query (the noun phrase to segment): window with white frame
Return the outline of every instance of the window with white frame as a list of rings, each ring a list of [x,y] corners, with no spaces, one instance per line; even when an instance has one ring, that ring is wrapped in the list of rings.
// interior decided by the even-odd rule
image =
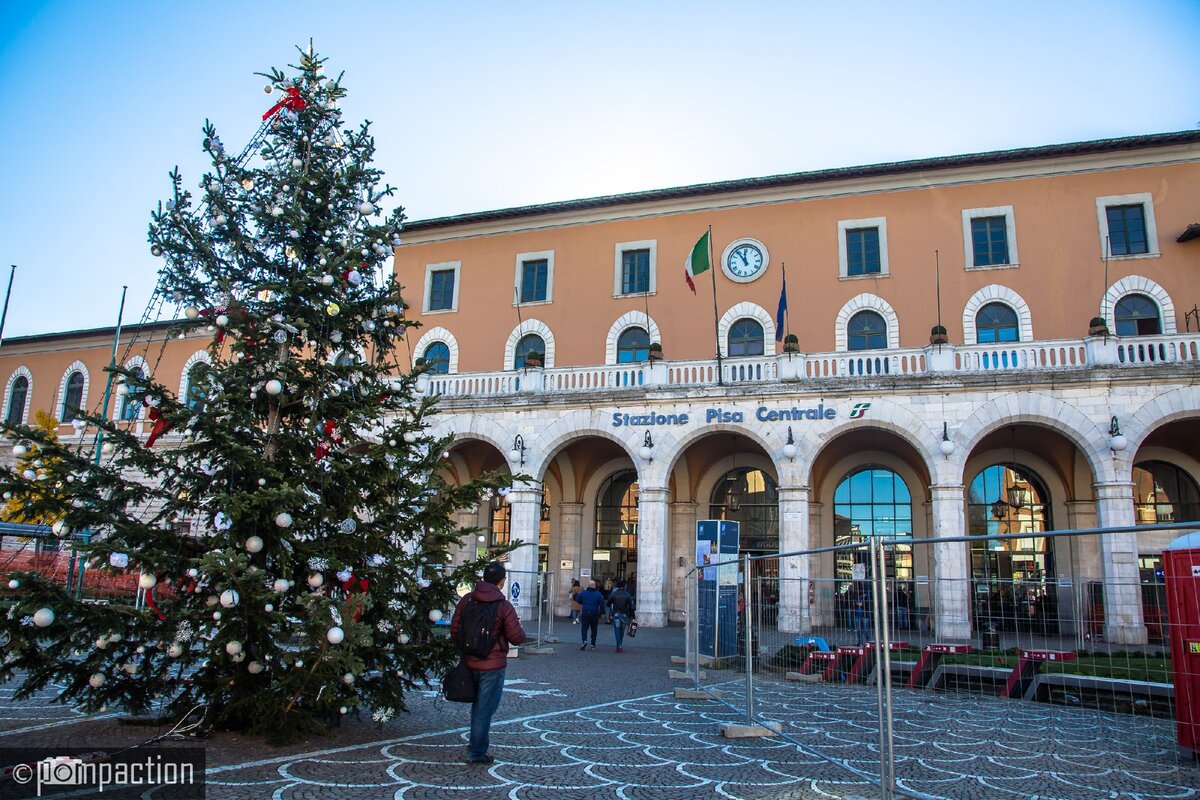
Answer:
[[[456,261],[426,265],[425,285],[423,313],[431,313],[457,311],[459,295],[459,278],[461,262]]]
[[[967,269],[1009,268],[1018,266],[1015,219],[1012,205],[984,208],[966,209],[962,210],[962,220],[964,243],[964,263]]]
[[[852,220],[839,220],[838,228],[839,277],[845,279],[886,277],[889,273],[887,246],[886,217]]]
[[[1125,195],[1101,197],[1096,198],[1102,256],[1116,259],[1155,257],[1160,254],[1152,198],[1150,192]]]
[[[656,292],[656,266],[657,240],[644,240],[616,244],[614,252],[614,297],[630,295],[652,294]]]
[[[516,261],[514,304],[522,304],[547,303],[552,301],[554,263],[554,250],[517,254]]]

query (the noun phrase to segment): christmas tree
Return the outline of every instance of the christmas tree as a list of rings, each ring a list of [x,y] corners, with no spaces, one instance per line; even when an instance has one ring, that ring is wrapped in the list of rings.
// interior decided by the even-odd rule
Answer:
[[[24,479],[23,483],[4,493],[5,504],[0,511],[0,519],[6,522],[40,525],[54,524],[61,519],[61,513],[32,513],[29,506],[34,505],[44,508],[62,506],[47,497],[58,492],[54,483],[48,481],[48,477],[56,466],[53,456],[44,456],[39,447],[33,444],[28,445],[16,444],[12,450],[16,460],[15,470]],[[59,421],[44,410],[37,410],[34,415],[36,427],[44,438],[57,446]]]
[[[54,520],[90,569],[112,569],[125,555],[145,592],[146,604],[92,604],[37,574],[12,575],[18,597],[0,624],[12,639],[0,667],[0,679],[18,678],[20,698],[53,683],[63,688],[58,699],[91,710],[112,707],[254,732],[282,741],[325,726],[341,714],[368,708],[381,720],[405,708],[405,692],[422,685],[452,660],[452,646],[433,627],[456,603],[458,586],[473,583],[485,559],[451,567],[451,551],[465,533],[450,521],[454,510],[475,505],[509,478],[489,475],[467,485],[450,485],[438,476],[445,444],[425,434],[433,403],[416,392],[416,375],[399,354],[408,328],[400,288],[384,269],[404,217],[400,208],[382,217],[380,205],[394,194],[371,164],[374,144],[367,125],[345,128],[338,106],[346,91],[309,47],[291,74],[272,70],[266,90],[281,97],[241,157],[228,155],[212,124],[205,124],[203,146],[213,163],[195,198],[174,171],[171,198],[151,214],[150,251],[163,259],[159,288],[182,309],[181,326],[213,326],[210,358],[183,399],[142,374],[114,367],[127,401],[143,402],[154,425],[147,440],[95,413],[81,416],[96,434],[89,448],[63,446],[48,430],[5,425],[6,435],[38,450],[43,465],[33,477],[56,490],[31,493],[28,470],[0,469],[0,489],[22,499],[23,515]]]

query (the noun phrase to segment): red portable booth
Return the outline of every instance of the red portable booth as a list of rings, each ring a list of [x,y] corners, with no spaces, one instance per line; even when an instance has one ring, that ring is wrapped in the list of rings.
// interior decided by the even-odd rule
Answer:
[[[1174,690],[1177,737],[1180,747],[1194,756],[1200,755],[1200,532],[1194,532],[1174,540],[1163,553]]]

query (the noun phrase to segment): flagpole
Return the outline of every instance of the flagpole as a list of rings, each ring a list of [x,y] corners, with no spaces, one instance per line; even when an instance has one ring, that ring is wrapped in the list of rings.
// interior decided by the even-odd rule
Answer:
[[[720,341],[718,311],[715,276],[716,268],[716,263],[714,258],[711,231],[711,225],[708,225],[709,260],[713,291],[714,323],[714,331],[716,346],[716,355],[718,371],[718,385],[723,385],[723,371]]]
[[[11,266],[10,277],[3,308],[3,312],[0,316],[0,343],[3,339],[3,332],[6,320],[14,277],[17,266],[14,264]]]
[[[784,310],[784,318],[786,335],[790,335],[790,310],[786,296],[786,266],[785,262],[781,261],[781,267],[783,280]]]

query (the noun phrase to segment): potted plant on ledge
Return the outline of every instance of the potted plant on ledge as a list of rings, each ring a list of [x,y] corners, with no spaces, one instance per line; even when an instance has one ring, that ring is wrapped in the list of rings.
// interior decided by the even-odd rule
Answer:
[[[930,340],[930,344],[935,345],[948,344],[948,337],[946,328],[941,325],[936,325],[931,328]]]
[[[663,360],[663,351],[661,343],[657,342],[651,342],[648,347],[648,356],[649,360],[654,361]]]
[[[797,335],[789,333],[784,337],[783,344],[784,353],[799,353],[799,343]]]
[[[1109,331],[1105,318],[1097,316],[1090,319],[1088,334],[1090,336],[1109,335]]]
[[[544,354],[536,351],[530,351],[525,354],[524,359],[524,368],[541,368],[544,364]]]

